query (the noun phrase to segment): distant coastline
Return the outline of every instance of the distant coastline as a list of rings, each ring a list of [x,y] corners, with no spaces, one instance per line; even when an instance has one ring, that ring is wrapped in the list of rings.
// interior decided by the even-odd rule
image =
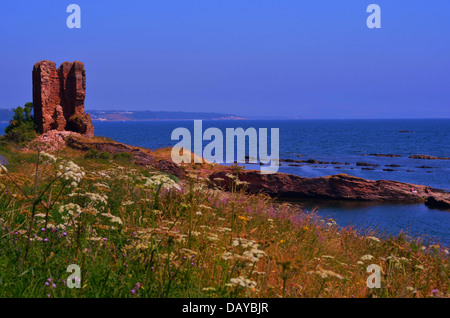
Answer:
[[[154,121],[177,120],[192,120],[196,119],[207,120],[233,120],[246,119],[246,118],[232,114],[197,112],[179,112],[157,111],[144,111],[100,110],[91,110],[93,111],[88,111],[93,121]]]
[[[156,121],[179,120],[192,120],[196,119],[201,120],[242,120],[247,118],[233,114],[219,113],[195,112],[180,112],[158,111],[135,111],[113,110],[88,110],[87,113],[89,113],[93,121],[113,121],[117,122],[130,121]],[[0,109],[0,122],[7,123],[11,120],[14,114],[13,109]]]
[[[151,121],[182,121],[203,120],[244,120],[248,119],[244,117],[232,116],[230,117],[206,118],[199,117],[193,118],[167,118],[159,119],[161,118],[149,119],[117,119],[101,118],[97,118],[91,120],[94,122],[129,122],[136,121],[134,122]]]

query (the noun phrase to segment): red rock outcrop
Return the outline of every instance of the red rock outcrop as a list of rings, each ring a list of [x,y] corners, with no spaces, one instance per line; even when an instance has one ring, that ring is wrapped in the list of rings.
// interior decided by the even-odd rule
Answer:
[[[279,173],[271,174],[262,174],[258,171],[244,170],[239,173],[239,180],[247,182],[246,187],[248,191],[253,193],[262,192],[274,197],[289,199],[319,199],[342,200],[374,201],[397,202],[410,203],[419,202],[423,203],[429,197],[434,195],[443,198],[450,199],[450,194],[438,189],[434,189],[426,186],[418,185],[387,180],[377,180],[379,181],[368,180],[344,174],[340,174],[326,177],[308,178],[298,176],[290,174]],[[225,188],[230,188],[231,180],[226,175],[232,171],[220,171],[210,175],[209,178],[212,182]]]
[[[67,146],[76,150],[87,151],[93,149],[102,152],[107,152],[111,154],[115,154],[126,153],[130,154],[131,158],[136,164],[155,168],[161,171],[166,172],[181,178],[185,175],[184,170],[170,159],[161,158],[152,154],[149,150],[144,148],[131,146],[111,140],[104,140],[96,138],[80,138],[75,134],[71,134],[64,136],[64,140]]]
[[[72,63],[64,62],[57,70],[55,62],[48,61],[40,61],[34,65],[33,72],[33,99],[35,119],[39,130],[42,133],[52,130],[64,131],[64,130],[77,132],[86,135],[90,137],[94,136],[94,128],[89,114],[85,114],[84,103],[86,92],[86,79],[84,65],[82,62],[76,61]]]

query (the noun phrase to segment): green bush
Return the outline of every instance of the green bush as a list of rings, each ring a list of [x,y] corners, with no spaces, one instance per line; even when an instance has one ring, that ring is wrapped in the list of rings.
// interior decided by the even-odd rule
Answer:
[[[9,123],[5,130],[5,139],[16,143],[20,143],[32,140],[36,138],[36,125],[33,117],[31,114],[33,107],[33,103],[26,103],[23,107],[19,106],[14,109],[14,115],[12,119]]]
[[[109,153],[105,151],[101,152],[99,155],[99,159],[102,159],[107,160],[111,158],[111,157],[110,153]]]
[[[94,149],[89,149],[91,150],[88,150],[84,156],[85,159],[95,159],[99,157],[99,151]]]
[[[113,158],[117,160],[122,160],[127,161],[131,160],[132,156],[131,153],[121,152],[122,153],[118,153],[114,154]]]
[[[85,159],[101,159],[106,160],[111,159],[111,154],[105,151],[99,152],[98,150],[94,149],[89,149],[84,156]]]

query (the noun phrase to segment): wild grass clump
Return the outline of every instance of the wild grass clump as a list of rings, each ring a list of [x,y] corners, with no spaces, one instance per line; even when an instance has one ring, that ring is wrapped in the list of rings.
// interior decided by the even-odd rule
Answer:
[[[304,211],[299,205],[277,202],[263,195],[247,195],[242,190],[246,185],[235,176],[228,176],[236,185],[230,193],[213,187],[206,180],[192,174],[181,180],[169,175],[124,161],[88,159],[74,155],[40,153],[34,156],[36,162],[25,161],[8,169],[0,166],[0,297],[371,297],[449,297],[448,248],[426,245],[419,240],[407,239],[404,235],[383,238],[374,233],[361,234],[352,228],[340,228],[333,220],[320,218],[316,213]],[[381,288],[367,288],[367,268],[371,263],[381,267]],[[80,288],[69,288],[67,266],[75,264],[81,268]]]

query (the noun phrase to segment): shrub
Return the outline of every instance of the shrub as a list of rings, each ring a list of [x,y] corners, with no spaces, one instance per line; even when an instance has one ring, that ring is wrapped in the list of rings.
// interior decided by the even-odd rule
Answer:
[[[111,158],[111,157],[110,153],[109,153],[105,151],[101,152],[99,155],[99,159],[102,159],[107,160]]]
[[[111,158],[111,156],[109,152],[103,151],[101,152],[95,149],[89,149],[84,156],[85,159],[100,159],[107,160]]]
[[[94,159],[99,157],[99,151],[95,149],[89,149],[84,156],[85,159]]]
[[[26,103],[23,107],[19,106],[14,109],[14,115],[12,119],[9,123],[5,130],[5,139],[16,143],[20,143],[33,140],[36,136],[36,125],[33,117],[31,114],[33,107],[33,103]]]
[[[118,153],[114,154],[113,158],[117,160],[120,160],[127,161],[131,160],[132,156],[131,153],[121,152],[122,153]]]

